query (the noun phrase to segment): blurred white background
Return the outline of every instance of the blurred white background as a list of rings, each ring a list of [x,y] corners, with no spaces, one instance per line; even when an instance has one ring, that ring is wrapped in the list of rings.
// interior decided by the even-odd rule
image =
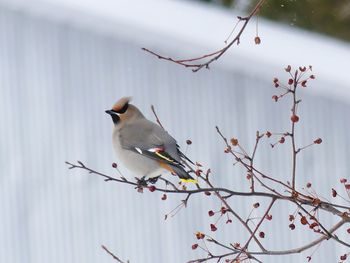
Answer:
[[[80,160],[90,167],[113,175],[112,162],[116,161],[111,142],[112,121],[104,112],[120,97],[130,95],[148,118],[154,119],[149,106],[154,105],[165,127],[177,140],[189,157],[211,167],[216,185],[243,191],[248,189],[244,172],[233,165],[231,158],[223,153],[224,146],[214,129],[217,124],[225,135],[238,137],[241,143],[252,151],[256,130],[285,131],[289,126],[290,105],[286,101],[276,104],[270,99],[276,92],[272,84],[273,77],[288,78],[282,68],[290,63],[293,67],[312,64],[317,78],[301,94],[303,101],[300,107],[297,141],[302,146],[319,137],[323,138],[324,143],[302,153],[298,168],[299,178],[297,183],[300,188],[310,181],[317,192],[330,199],[330,189],[340,187],[338,178],[349,177],[350,142],[348,137],[350,108],[350,96],[348,76],[349,45],[323,36],[261,20],[259,27],[262,45],[254,45],[255,23],[249,25],[238,47],[234,47],[209,69],[194,73],[189,70],[167,62],[158,60],[142,51],[140,47],[146,47],[168,56],[185,58],[204,54],[219,48],[234,25],[236,15],[233,11],[189,1],[154,0],[140,1],[102,0],[98,1],[66,0],[21,1],[0,0],[0,110],[2,114],[0,129],[0,263],[114,262],[100,247],[102,243],[122,258],[131,262],[185,262],[192,258],[206,256],[201,250],[191,251],[195,231],[210,232],[209,224],[214,220],[208,217],[207,211],[221,206],[213,197],[192,197],[187,208],[182,210],[174,217],[164,221],[164,215],[178,205],[182,197],[169,195],[167,201],[160,201],[161,193],[138,193],[132,187],[106,182],[83,171],[68,170],[64,162]],[[278,204],[272,211],[275,220],[263,224],[266,235],[263,243],[272,249],[284,249],[301,245],[317,237],[299,227],[293,232],[289,231],[287,214],[295,212],[293,207]],[[258,152],[257,166],[286,182],[290,175],[290,157],[287,145],[271,150],[266,140]],[[219,231],[211,235],[228,242],[244,242],[248,235],[234,219],[233,225],[225,225],[224,220],[218,224]],[[347,251],[327,240],[312,257],[315,262],[335,262],[339,256]],[[298,255],[262,258],[263,262],[304,262],[312,250]],[[247,216],[256,200],[235,198],[232,204],[243,216]],[[337,220],[322,215],[321,220],[330,227]],[[190,138],[193,143],[187,150],[185,140]],[[338,237],[346,238],[343,228]],[[124,175],[133,178],[122,166]]]

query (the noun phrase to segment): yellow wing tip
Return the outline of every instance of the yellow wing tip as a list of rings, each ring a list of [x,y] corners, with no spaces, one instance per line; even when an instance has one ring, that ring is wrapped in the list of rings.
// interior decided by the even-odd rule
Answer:
[[[180,181],[186,183],[198,183],[198,180],[194,179],[185,179],[181,178]]]

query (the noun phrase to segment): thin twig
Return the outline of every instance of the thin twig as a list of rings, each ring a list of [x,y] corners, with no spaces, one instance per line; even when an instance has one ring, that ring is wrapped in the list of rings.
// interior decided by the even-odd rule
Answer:
[[[244,22],[241,27],[239,31],[229,44],[222,48],[214,52],[197,57],[193,58],[185,59],[174,59],[170,57],[166,57],[159,54],[146,48],[141,49],[152,55],[157,57],[159,59],[169,61],[176,64],[186,67],[192,68],[192,72],[197,72],[203,68],[209,68],[209,65],[220,58],[227,50],[231,48],[232,45],[236,43],[237,45],[240,43],[240,39],[247,25],[253,16],[257,14],[262,6],[266,0],[260,0],[255,6],[248,16],[244,17],[237,17],[238,21],[234,27],[233,32],[239,22],[243,21]],[[209,59],[201,63],[200,61],[204,59]],[[198,63],[191,63],[193,62],[200,62]],[[227,40],[224,41],[227,43]],[[231,37],[231,32],[230,35]]]
[[[106,251],[108,254],[112,256],[112,258],[120,263],[126,263],[123,261],[114,254],[103,245],[101,245],[102,249]],[[128,263],[129,263],[129,261],[125,262]]]

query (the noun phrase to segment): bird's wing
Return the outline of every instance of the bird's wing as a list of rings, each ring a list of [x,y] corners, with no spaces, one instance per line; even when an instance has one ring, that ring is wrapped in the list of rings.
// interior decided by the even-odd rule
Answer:
[[[146,119],[140,119],[124,126],[120,131],[120,138],[121,146],[125,149],[130,150],[137,153],[148,157],[158,161],[176,166],[183,166],[177,144],[175,139],[171,136],[162,128],[158,125]]]

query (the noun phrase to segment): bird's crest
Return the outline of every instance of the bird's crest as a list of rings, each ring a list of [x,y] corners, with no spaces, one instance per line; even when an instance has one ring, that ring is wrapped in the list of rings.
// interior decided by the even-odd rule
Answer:
[[[117,111],[115,112],[120,112],[123,107],[131,101],[132,97],[124,97],[120,99],[113,105],[112,110]]]

